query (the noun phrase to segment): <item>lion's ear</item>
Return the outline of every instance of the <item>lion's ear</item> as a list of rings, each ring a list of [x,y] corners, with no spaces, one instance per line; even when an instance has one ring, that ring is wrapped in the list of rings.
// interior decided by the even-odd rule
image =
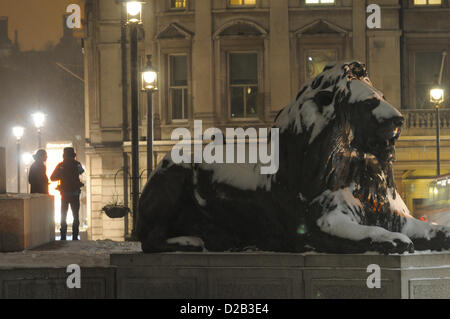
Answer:
[[[314,97],[314,101],[317,106],[322,110],[323,107],[326,106],[330,105],[333,101],[334,93],[330,91],[319,91]]]

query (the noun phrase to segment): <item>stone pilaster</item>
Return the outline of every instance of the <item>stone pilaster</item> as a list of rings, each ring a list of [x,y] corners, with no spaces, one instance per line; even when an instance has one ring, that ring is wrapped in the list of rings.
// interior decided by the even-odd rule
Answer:
[[[207,118],[213,115],[214,109],[213,104],[213,94],[214,90],[213,83],[213,58],[214,58],[212,42],[212,23],[211,0],[195,1],[195,36],[193,42],[193,104],[194,118]]]
[[[366,1],[362,0],[353,0],[353,53],[353,58],[362,62],[367,63],[366,54]]]
[[[291,94],[290,59],[289,19],[288,0],[278,0],[276,1],[270,1],[270,36],[270,61],[264,61],[270,64],[269,68],[270,72],[269,80],[270,80],[271,103],[270,112],[276,112],[286,106],[292,98]]]

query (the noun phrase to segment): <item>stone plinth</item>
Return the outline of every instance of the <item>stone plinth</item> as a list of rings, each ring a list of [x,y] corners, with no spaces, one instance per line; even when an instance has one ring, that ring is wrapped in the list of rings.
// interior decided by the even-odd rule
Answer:
[[[18,251],[29,248],[35,247],[54,240],[55,236],[54,211],[53,196],[34,194],[4,194],[0,196],[0,252],[7,252]]]
[[[450,298],[450,253],[433,253],[383,256],[376,254],[351,255],[300,254],[255,253],[178,253],[154,254],[133,253],[131,254],[111,254],[111,265],[116,266],[116,298],[210,298],[241,299],[254,298],[258,299],[273,298],[291,299],[336,298],[350,299],[361,298],[365,299],[382,298],[398,299],[403,298]],[[367,285],[367,279],[372,273],[367,273],[367,267],[372,264],[379,265],[381,270],[381,287],[370,289]]]

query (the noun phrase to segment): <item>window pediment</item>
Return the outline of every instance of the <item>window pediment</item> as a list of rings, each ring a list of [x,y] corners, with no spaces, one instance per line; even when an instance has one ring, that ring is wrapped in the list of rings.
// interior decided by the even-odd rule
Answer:
[[[189,40],[192,39],[193,33],[186,29],[176,23],[172,23],[165,28],[157,35],[157,39],[185,39]]]
[[[233,20],[221,26],[214,34],[215,39],[223,37],[247,36],[248,37],[267,37],[267,31],[263,28],[254,22],[249,20]]]
[[[328,21],[320,19],[313,22],[307,25],[302,27],[293,33],[296,37],[309,36],[314,36],[321,35],[319,36],[328,35],[335,35],[344,36],[348,35],[348,31]]]

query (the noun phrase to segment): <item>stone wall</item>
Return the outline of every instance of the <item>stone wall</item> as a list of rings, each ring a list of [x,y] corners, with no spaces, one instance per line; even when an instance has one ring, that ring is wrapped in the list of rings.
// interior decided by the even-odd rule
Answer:
[[[263,253],[176,253],[154,254],[131,253],[110,255],[110,265],[97,266],[80,263],[81,271],[81,289],[68,289],[66,283],[69,274],[63,264],[57,263],[53,266],[47,266],[29,261],[29,265],[0,266],[0,298],[115,298],[176,299],[365,299],[425,299],[450,298],[450,254],[446,252],[387,256],[375,254],[352,255],[302,254]],[[380,288],[369,288],[367,284],[368,279],[373,273],[367,270],[369,265],[378,265],[380,269]],[[85,262],[90,260],[84,256]]]

